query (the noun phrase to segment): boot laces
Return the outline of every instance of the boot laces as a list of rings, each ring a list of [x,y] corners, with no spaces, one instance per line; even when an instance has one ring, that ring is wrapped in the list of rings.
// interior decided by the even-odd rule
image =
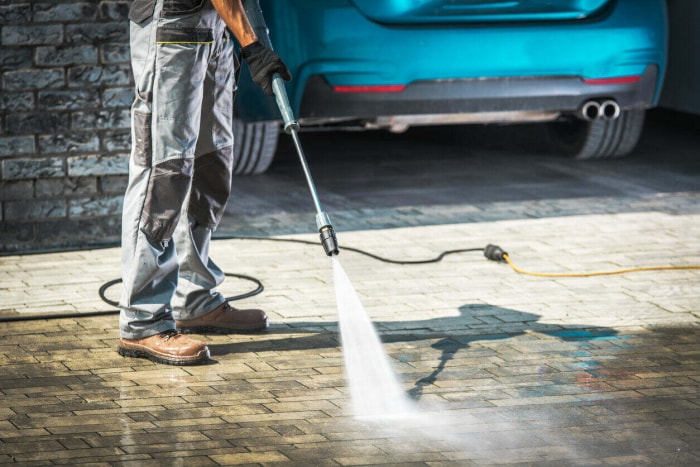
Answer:
[[[179,333],[176,329],[170,329],[160,333],[160,337],[166,339],[164,340],[169,341],[171,338],[176,337],[180,334]]]

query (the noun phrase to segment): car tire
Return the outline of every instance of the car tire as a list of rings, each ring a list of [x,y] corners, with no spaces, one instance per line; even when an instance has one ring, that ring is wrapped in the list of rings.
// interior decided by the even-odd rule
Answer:
[[[277,122],[266,121],[260,122],[245,122],[235,118],[233,122],[234,144],[234,165],[233,174],[238,175],[251,175],[264,173],[273,162],[279,138],[279,126]]]
[[[585,121],[574,118],[561,122],[547,123],[547,134],[553,150],[581,160],[593,159],[616,158],[628,155],[635,147],[641,135],[645,119],[645,109],[622,110],[619,117],[613,120],[601,120]]]

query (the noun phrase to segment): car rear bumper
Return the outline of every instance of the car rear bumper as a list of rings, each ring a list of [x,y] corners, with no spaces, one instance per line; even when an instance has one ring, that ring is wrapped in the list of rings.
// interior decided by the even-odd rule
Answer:
[[[469,113],[550,111],[573,113],[589,98],[614,97],[624,109],[654,106],[658,100],[665,68],[666,20],[664,0],[617,0],[602,12],[582,21],[500,22],[484,24],[432,24],[388,25],[371,21],[359,12],[351,0],[261,0],[276,51],[285,61],[295,78],[286,85],[292,109],[300,120],[364,118],[392,115],[465,114]],[[280,116],[273,99],[266,99],[243,69],[236,104],[237,117],[245,121],[275,120]],[[398,86],[402,92],[338,93],[333,87]],[[583,79],[640,76],[635,83],[590,84]]]
[[[321,76],[316,75],[309,78],[303,93],[298,117],[308,122],[318,122],[349,119],[361,119],[382,116],[409,115],[468,114],[504,112],[536,112],[577,113],[586,101],[611,99],[616,101],[623,110],[635,108],[647,108],[653,106],[658,74],[658,67],[650,64],[641,76],[604,80],[585,80],[580,77],[532,77],[417,81],[391,92],[339,92]]]

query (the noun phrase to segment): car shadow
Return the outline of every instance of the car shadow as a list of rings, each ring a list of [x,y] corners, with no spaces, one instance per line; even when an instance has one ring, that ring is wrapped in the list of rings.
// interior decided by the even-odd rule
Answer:
[[[429,346],[441,352],[436,365],[431,373],[417,380],[407,393],[413,399],[420,400],[425,388],[434,384],[456,356],[463,353],[477,341],[504,340],[528,333],[542,334],[568,342],[584,342],[610,338],[617,335],[617,331],[610,328],[581,324],[561,325],[541,322],[537,314],[484,304],[465,304],[458,309],[459,315],[420,320],[404,321],[377,321],[373,323],[383,344],[407,343],[429,340],[437,340]],[[272,324],[268,330],[252,339],[231,343],[209,345],[212,356],[252,352],[309,350],[342,347],[341,337],[336,322],[308,321],[289,324]]]

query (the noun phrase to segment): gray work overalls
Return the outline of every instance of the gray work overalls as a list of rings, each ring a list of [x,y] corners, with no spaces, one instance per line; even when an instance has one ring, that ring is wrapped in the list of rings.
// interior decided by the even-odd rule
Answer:
[[[190,319],[204,315],[224,302],[224,298],[213,289],[223,281],[224,273],[209,259],[209,246],[212,232],[221,220],[230,191],[233,156],[232,111],[236,62],[232,41],[226,27],[209,0],[134,0],[129,14],[131,55],[136,91],[132,112],[132,150],[129,167],[129,180],[124,202],[122,240],[123,291],[120,302],[120,336],[129,339],[143,338],[175,327],[174,319]]]

